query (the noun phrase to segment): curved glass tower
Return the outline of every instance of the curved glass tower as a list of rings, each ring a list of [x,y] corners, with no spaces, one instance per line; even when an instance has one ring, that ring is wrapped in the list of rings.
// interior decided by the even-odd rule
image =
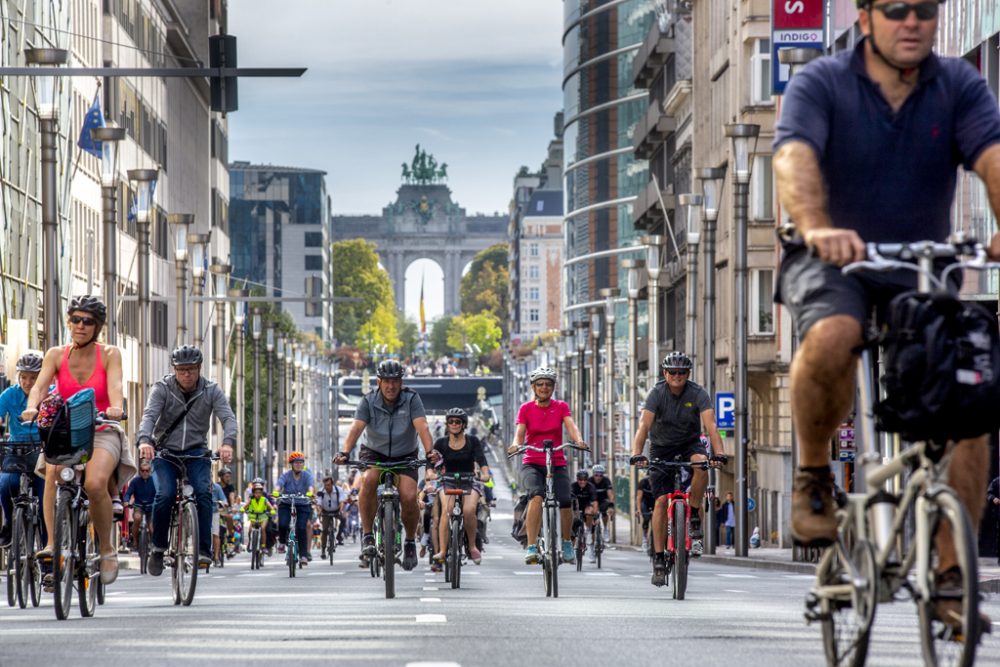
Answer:
[[[630,242],[636,235],[632,222],[632,203],[648,181],[646,160],[635,160],[632,141],[635,126],[648,110],[648,92],[634,88],[632,62],[655,19],[654,0],[564,0],[564,77],[563,81],[565,124],[564,144],[565,238],[566,260],[579,260],[568,269],[563,293],[566,306],[594,300],[600,287],[618,287],[616,257],[587,258],[594,253],[619,247]]]

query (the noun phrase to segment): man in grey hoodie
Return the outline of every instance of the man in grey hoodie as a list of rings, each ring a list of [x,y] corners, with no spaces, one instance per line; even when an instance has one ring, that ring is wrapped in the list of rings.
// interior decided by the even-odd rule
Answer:
[[[141,459],[152,460],[153,476],[156,492],[152,513],[153,529],[152,547],[146,567],[151,575],[158,576],[163,572],[163,555],[168,545],[170,516],[174,503],[180,463],[171,459],[170,454],[205,457],[185,461],[188,481],[194,488],[198,510],[200,565],[211,564],[212,544],[212,485],[208,441],[213,415],[222,423],[224,435],[219,454],[224,465],[231,462],[237,434],[237,420],[222,389],[215,383],[200,376],[203,355],[196,346],[182,345],[173,351],[170,359],[175,373],[166,376],[153,386],[146,404],[137,437]],[[154,456],[159,449],[161,456]]]

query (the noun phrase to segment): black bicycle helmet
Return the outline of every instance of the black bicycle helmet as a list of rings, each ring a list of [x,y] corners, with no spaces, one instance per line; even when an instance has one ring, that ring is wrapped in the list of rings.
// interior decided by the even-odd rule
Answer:
[[[468,427],[468,415],[463,409],[456,407],[447,410],[445,416],[446,420],[449,418],[457,418],[461,419],[463,423],[463,427]]]
[[[43,357],[39,354],[34,352],[28,352],[21,356],[16,363],[16,371],[19,372],[40,373],[43,361]]]
[[[587,469],[579,469],[576,474],[576,480],[589,480],[589,475]]]
[[[174,349],[171,355],[171,365],[175,367],[181,365],[201,365],[203,362],[203,355],[200,349],[196,346],[184,344]]]
[[[660,366],[661,371],[670,369],[674,370],[681,369],[690,371],[693,367],[693,362],[689,356],[682,352],[674,351],[667,355],[663,360]]]
[[[401,364],[396,359],[386,359],[379,363],[376,373],[376,376],[381,379],[402,379],[404,375],[404,370]]]
[[[532,371],[529,376],[529,382],[533,385],[536,381],[544,379],[547,380],[551,380],[554,384],[557,379],[556,371],[554,369],[543,366]]]
[[[86,294],[78,296],[72,298],[67,309],[67,315],[71,315],[73,312],[80,311],[91,314],[99,323],[99,327],[103,325],[107,320],[107,309],[102,299],[98,296]]]

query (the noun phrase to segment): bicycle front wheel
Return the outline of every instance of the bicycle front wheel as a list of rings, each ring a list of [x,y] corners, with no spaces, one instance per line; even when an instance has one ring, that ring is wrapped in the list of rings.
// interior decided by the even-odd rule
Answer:
[[[72,506],[72,492],[67,489],[60,489],[57,499],[53,559],[54,606],[57,619],[64,620],[69,616],[72,600],[76,563],[74,552],[76,535],[74,514]]]
[[[461,565],[462,555],[462,548],[464,533],[464,526],[459,522],[455,522],[451,525],[450,544],[449,548],[450,552],[449,563],[451,572],[450,581],[452,590],[460,588]]]
[[[80,516],[80,522],[77,547],[81,560],[77,568],[77,582],[79,609],[83,617],[92,617],[96,611],[97,601],[97,591],[100,574],[99,561],[99,554],[94,527],[91,523],[88,511],[81,511]]]
[[[33,607],[39,607],[42,590],[42,580],[41,565],[34,555],[40,547],[42,543],[40,526],[34,519],[26,524],[28,555],[26,561],[28,573],[29,573],[28,584],[30,590],[31,602]]]
[[[871,543],[855,534],[854,523],[849,521],[842,537],[844,552],[839,543],[828,547],[817,567],[817,586],[819,598],[822,638],[828,666],[864,667],[870,641],[870,634],[878,598],[877,588],[879,580],[874,549]]]
[[[30,582],[30,573],[31,569],[28,565],[29,550],[28,539],[28,532],[25,525],[25,517],[23,507],[15,509],[12,525],[12,537],[9,557],[13,567],[8,575],[12,577],[11,581],[16,589],[16,597],[18,606],[22,609],[26,608],[28,601]]]
[[[177,553],[174,571],[176,579],[176,597],[183,606],[190,606],[194,598],[199,568],[199,551],[198,520],[195,503],[190,501],[183,501],[180,506],[179,513],[179,519]]]
[[[384,555],[384,568],[385,598],[390,599],[395,598],[395,581],[394,577],[395,563],[396,529],[395,503],[385,501],[382,506],[383,515],[382,522],[382,547]]]
[[[672,526],[674,554],[674,564],[672,572],[673,598],[679,600],[685,600],[688,569],[688,553],[686,544],[687,540],[686,505],[682,502],[675,502],[673,507]]]
[[[929,549],[928,560],[930,581],[926,583],[930,598],[919,597],[917,601],[921,644],[925,664],[932,667],[970,667],[974,662],[975,654],[981,631],[979,611],[977,547],[967,512],[954,491],[949,488],[940,488],[923,503],[927,511],[926,520],[930,522],[932,539],[928,545],[917,545],[918,549]],[[934,573],[939,570],[938,539],[949,539],[958,562],[943,581],[936,578]]]
[[[559,537],[557,526],[557,509],[554,507],[548,507],[546,511],[548,516],[547,535],[548,560],[551,562],[550,574],[551,582],[551,597],[558,597],[558,567],[561,555],[561,543]]]

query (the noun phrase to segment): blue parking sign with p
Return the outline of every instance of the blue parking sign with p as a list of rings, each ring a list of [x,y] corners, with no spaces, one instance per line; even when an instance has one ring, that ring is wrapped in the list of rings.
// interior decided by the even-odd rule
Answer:
[[[732,429],[735,425],[735,397],[733,393],[716,393],[716,423],[718,429]]]

